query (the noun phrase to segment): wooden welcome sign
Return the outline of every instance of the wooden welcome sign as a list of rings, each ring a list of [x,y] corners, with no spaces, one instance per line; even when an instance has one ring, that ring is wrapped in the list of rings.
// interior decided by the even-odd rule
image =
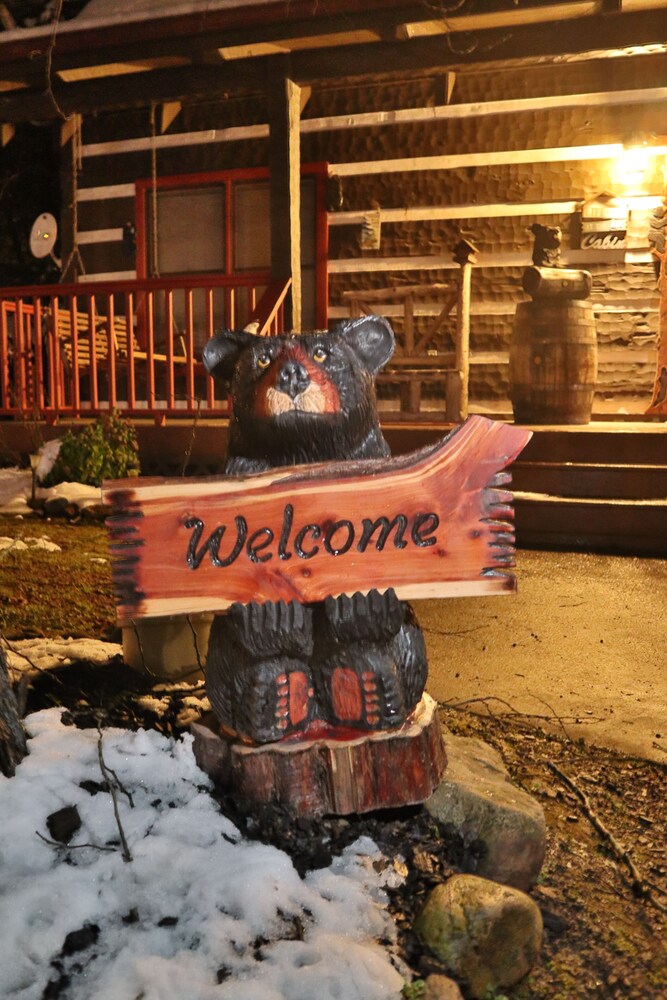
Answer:
[[[474,415],[439,443],[411,454],[387,459],[281,468],[250,476],[167,479],[128,479],[104,483],[103,496],[111,511],[109,526],[119,619],[225,610],[234,602],[297,601],[307,603],[342,594],[393,587],[401,599],[478,595],[514,591],[514,546],[512,494],[505,489],[511,478],[505,470],[527,443],[531,432]]]

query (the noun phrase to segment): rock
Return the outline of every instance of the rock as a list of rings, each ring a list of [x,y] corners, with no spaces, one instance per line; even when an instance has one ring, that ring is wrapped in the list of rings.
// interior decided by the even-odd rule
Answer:
[[[81,828],[81,818],[75,805],[66,806],[55,812],[50,814],[47,818],[47,828],[52,839],[60,843],[68,844],[72,837]]]
[[[419,937],[467,986],[471,997],[482,1000],[488,991],[514,985],[528,973],[538,957],[542,936],[542,922],[539,909],[531,898],[519,890],[471,875],[456,875],[432,891],[422,912],[416,920],[414,930]]]
[[[15,539],[7,536],[2,536],[0,539],[0,551],[5,552],[12,552],[27,551],[28,547],[25,542],[19,539]]]
[[[88,502],[82,502],[79,507],[83,519],[96,522],[104,522],[110,512],[108,507],[102,503]]]
[[[42,537],[28,539],[27,543],[30,549],[34,549],[51,552],[61,552],[62,550],[58,544],[53,542],[46,536],[40,536]]]
[[[425,981],[425,988],[422,996],[422,1000],[463,1000],[463,997],[456,982],[448,977],[438,974],[431,974]]]
[[[79,515],[79,509],[76,503],[71,502],[66,496],[55,496],[44,500],[44,510],[47,516],[59,518],[62,517],[70,520]]]
[[[444,737],[448,763],[442,782],[424,805],[437,820],[463,839],[464,846],[473,849],[464,867],[481,876],[526,890],[535,884],[543,862],[546,848],[546,826],[542,806],[527,793],[512,784],[501,757],[493,748],[477,739],[458,737],[445,731]]]

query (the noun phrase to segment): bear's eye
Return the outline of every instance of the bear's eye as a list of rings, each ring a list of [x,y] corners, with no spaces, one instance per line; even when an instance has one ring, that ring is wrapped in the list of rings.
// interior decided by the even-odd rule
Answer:
[[[269,367],[271,363],[271,358],[268,353],[264,352],[258,356],[257,360],[257,364],[260,368],[265,369]]]
[[[315,349],[312,356],[314,360],[318,363],[323,363],[327,358],[329,356],[329,352],[325,348],[320,346]]]

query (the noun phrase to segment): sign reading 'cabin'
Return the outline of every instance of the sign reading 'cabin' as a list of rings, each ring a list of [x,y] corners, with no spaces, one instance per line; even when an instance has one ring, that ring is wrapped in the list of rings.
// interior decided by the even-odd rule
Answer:
[[[390,459],[277,469],[251,476],[169,480],[137,479],[105,483],[104,498],[113,510],[108,520],[120,619],[226,609],[234,602],[297,600],[305,604],[332,595],[393,587],[401,598],[451,596],[513,591],[512,495],[504,488],[511,478],[503,471],[527,443],[531,432],[473,416],[440,443],[413,454]]]

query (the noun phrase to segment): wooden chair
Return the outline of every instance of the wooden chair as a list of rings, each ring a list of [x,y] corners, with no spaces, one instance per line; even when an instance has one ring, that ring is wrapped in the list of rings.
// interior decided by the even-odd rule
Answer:
[[[385,307],[399,305],[402,311],[403,342],[380,377],[382,383],[399,385],[401,417],[416,418],[432,415],[421,411],[422,386],[437,383],[445,385],[444,416],[447,421],[457,422],[467,416],[467,350],[464,358],[461,346],[467,331],[461,331],[458,313],[461,298],[460,281],[342,292],[348,302],[351,316],[374,313],[396,312]],[[441,340],[444,325],[454,307],[458,308],[454,351],[446,351],[428,346]],[[415,329],[415,315],[420,301],[438,302],[440,309],[434,316],[429,316],[423,333],[417,335]]]
[[[477,252],[473,244],[462,238],[453,249],[453,260],[460,268],[453,282],[417,285],[407,285],[372,290],[343,292],[352,316],[375,312],[382,315],[384,305],[401,304],[403,312],[403,343],[380,378],[386,382],[394,382],[400,385],[401,418],[434,417],[430,411],[421,412],[421,389],[423,383],[445,382],[445,419],[449,422],[461,422],[468,416],[468,395],[469,391],[471,271]],[[437,314],[427,323],[426,330],[417,338],[414,326],[416,300],[425,296],[443,303]],[[455,307],[454,351],[443,352],[438,345],[444,322]]]

